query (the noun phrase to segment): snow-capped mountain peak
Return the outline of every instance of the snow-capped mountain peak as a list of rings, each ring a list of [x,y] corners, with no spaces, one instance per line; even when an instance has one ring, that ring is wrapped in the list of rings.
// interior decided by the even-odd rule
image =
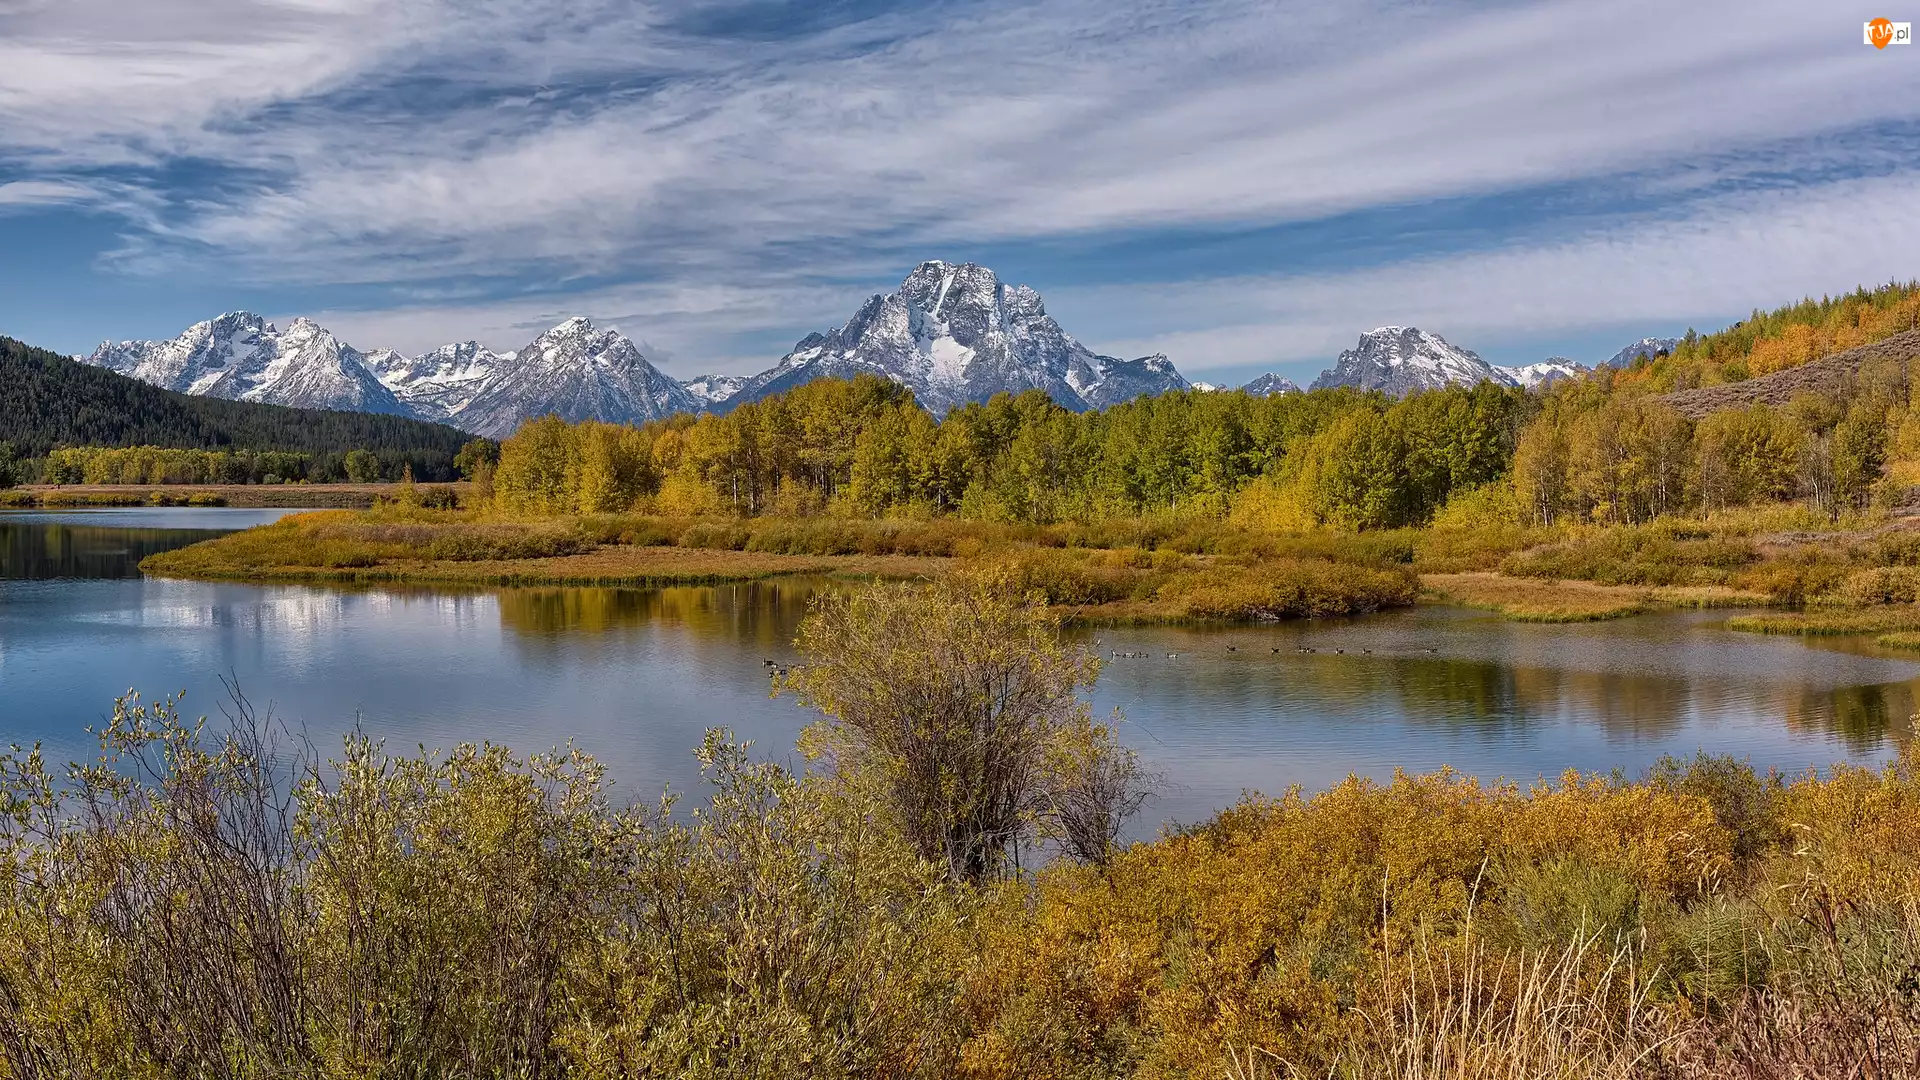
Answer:
[[[360,355],[310,318],[296,318],[284,332],[254,313],[238,311],[196,324],[171,341],[139,341],[105,342],[89,356],[77,358],[178,392],[301,407],[404,414],[408,411],[368,369]]]
[[[616,423],[640,423],[680,412],[699,412],[704,402],[657,370],[627,337],[609,329],[599,329],[583,317],[572,317],[541,334],[514,356],[497,361],[494,374],[455,419],[460,427],[499,439],[511,434],[526,419],[552,414],[570,421],[593,419]]]
[[[1039,293],[1025,285],[1004,285],[993,270],[976,264],[930,261],[918,265],[892,294],[873,295],[847,323],[828,332],[808,335],[773,369],[749,380],[726,404],[757,400],[815,378],[873,373],[910,387],[921,404],[937,414],[969,401],[983,401],[995,393],[1039,388],[1070,409],[1089,409],[1188,385],[1163,355],[1127,360],[1097,355],[1067,334],[1047,312]]]
[[[1267,372],[1243,386],[1242,390],[1252,396],[1261,397],[1300,392],[1301,388],[1291,380],[1271,372]]]
[[[494,352],[471,340],[442,346],[411,359],[393,350],[381,350],[365,355],[366,364],[389,390],[417,415],[425,419],[448,421],[459,415],[512,355]]]
[[[1494,369],[1511,385],[1531,389],[1543,388],[1561,380],[1575,378],[1588,373],[1590,369],[1567,358],[1556,356],[1534,364],[1515,367],[1500,367]]]
[[[1356,347],[1342,352],[1334,367],[1322,373],[1312,384],[1313,389],[1344,386],[1381,391],[1397,398],[1414,392],[1452,385],[1472,385],[1485,380],[1511,386],[1511,380],[1470,350],[1458,348],[1439,336],[1413,327],[1383,326],[1362,334]]]
[[[1680,339],[1648,337],[1624,348],[1602,363],[1603,367],[1624,368],[1630,367],[1637,360],[1644,357],[1650,359],[1673,351],[1680,343]]]
[[[697,398],[709,404],[717,404],[725,401],[737,394],[750,379],[745,376],[733,376],[714,374],[706,374],[684,381],[680,384]]]

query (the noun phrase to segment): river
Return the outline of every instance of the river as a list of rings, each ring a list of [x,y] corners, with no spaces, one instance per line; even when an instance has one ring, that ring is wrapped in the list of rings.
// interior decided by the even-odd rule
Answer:
[[[463,591],[235,585],[143,579],[134,567],[144,555],[274,519],[284,511],[141,509],[0,513],[0,743],[39,743],[61,760],[93,752],[87,732],[129,688],[150,697],[184,691],[187,711],[218,715],[223,675],[327,751],[356,726],[402,752],[488,739],[528,753],[572,742],[605,761],[621,790],[640,797],[697,783],[692,751],[707,727],[727,726],[768,754],[786,759],[808,714],[789,698],[770,698],[764,660],[793,661],[790,644],[809,597],[835,583],[803,580],[649,590],[541,589]],[[1775,638],[1723,630],[1724,612],[1669,612],[1595,624],[1526,625],[1459,608],[1425,607],[1367,618],[1250,627],[1102,629],[1076,635],[1107,660],[1092,698],[1098,715],[1121,712],[1120,732],[1165,779],[1143,825],[1201,820],[1250,789],[1277,795],[1293,783],[1317,790],[1353,772],[1376,777],[1448,766],[1482,777],[1531,781],[1570,769],[1640,773],[1661,755],[1708,750],[1791,771],[1888,759],[1916,709],[1920,661],[1860,640]]]

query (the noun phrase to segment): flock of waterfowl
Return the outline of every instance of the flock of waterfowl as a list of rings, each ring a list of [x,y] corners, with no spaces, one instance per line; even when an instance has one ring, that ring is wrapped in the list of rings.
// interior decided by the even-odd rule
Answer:
[[[769,658],[762,661],[770,679],[784,678],[789,672],[789,667]],[[1139,659],[1150,658],[1153,654],[1149,651],[1127,651],[1112,649],[1107,652],[1111,659]],[[1299,646],[1294,651],[1300,654],[1316,654],[1320,650],[1305,646]],[[1164,656],[1168,659],[1177,659],[1185,655],[1179,652],[1167,652]],[[1344,655],[1348,651],[1342,647],[1330,650],[1333,655]],[[1227,645],[1225,652],[1236,653],[1241,649],[1236,645]],[[1423,651],[1428,654],[1436,654],[1439,650],[1434,647],[1426,647]],[[1359,655],[1373,655],[1373,649],[1360,649]],[[1272,647],[1269,653],[1278,654],[1284,651],[1281,647]],[[1097,647],[1102,643],[1097,640],[1093,643]]]
[[[1108,654],[1111,659],[1149,658],[1153,653],[1145,651],[1133,651],[1109,650]],[[1293,650],[1300,655],[1316,654],[1321,650],[1306,646],[1300,646]],[[1349,651],[1344,648],[1335,648],[1328,651],[1335,655],[1345,655]],[[1169,659],[1176,659],[1185,654],[1177,652],[1169,652],[1164,655]],[[1435,647],[1425,647],[1422,651],[1427,654],[1437,654],[1439,650]],[[1240,647],[1233,645],[1228,645],[1225,651],[1231,653],[1240,652]],[[1358,655],[1373,655],[1374,650],[1367,648],[1358,650]],[[1270,654],[1281,654],[1284,650],[1279,647],[1274,647],[1270,649]],[[1095,641],[1096,647],[1101,643]]]

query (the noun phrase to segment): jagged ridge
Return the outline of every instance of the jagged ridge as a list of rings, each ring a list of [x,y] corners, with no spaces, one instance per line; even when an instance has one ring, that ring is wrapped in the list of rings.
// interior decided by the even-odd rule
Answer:
[[[774,368],[751,379],[725,403],[725,408],[756,400],[817,378],[872,373],[907,385],[921,404],[938,415],[959,404],[984,400],[998,392],[1040,389],[1068,408],[1085,410],[1189,385],[1163,354],[1126,360],[1095,354],[1066,333],[1046,311],[1039,293],[1024,285],[1005,286],[993,271],[977,264],[930,261],[917,267],[894,293],[873,295],[842,327],[804,337]]]

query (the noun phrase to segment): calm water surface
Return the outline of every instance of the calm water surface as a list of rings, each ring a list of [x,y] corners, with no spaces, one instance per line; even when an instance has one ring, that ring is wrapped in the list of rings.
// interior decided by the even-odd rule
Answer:
[[[87,754],[86,731],[131,687],[150,697],[185,690],[190,711],[216,713],[224,674],[327,749],[355,724],[401,751],[485,738],[528,752],[572,741],[608,762],[622,788],[639,795],[697,778],[690,752],[708,726],[728,726],[774,755],[786,755],[807,715],[788,699],[769,699],[763,659],[785,660],[808,597],[832,584],[808,580],[663,590],[543,589],[462,592],[271,587],[144,580],[133,567],[147,554],[278,517],[281,511],[178,509],[0,514],[0,743],[41,741],[53,755]],[[1662,754],[1709,749],[1792,770],[1890,757],[1920,694],[1920,662],[1864,642],[1785,639],[1726,632],[1722,613],[1669,613],[1596,624],[1557,626],[1510,623],[1473,611],[1433,607],[1365,619],[1229,629],[1100,630],[1082,635],[1097,651],[1147,654],[1108,660],[1093,697],[1098,712],[1122,711],[1122,733],[1170,782],[1150,815],[1159,820],[1197,821],[1251,789],[1277,794],[1293,783],[1320,788],[1352,772],[1381,777],[1449,765],[1480,776],[1529,780],[1571,769],[1640,771]]]

